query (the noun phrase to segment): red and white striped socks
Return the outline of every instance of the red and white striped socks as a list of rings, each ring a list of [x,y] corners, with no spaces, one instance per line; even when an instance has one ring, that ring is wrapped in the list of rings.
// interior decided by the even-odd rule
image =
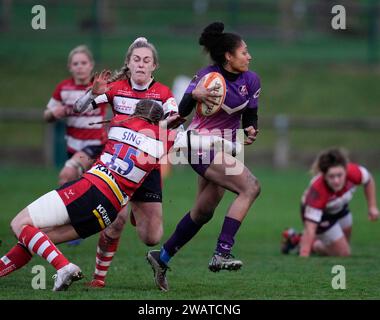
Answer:
[[[93,275],[93,279],[98,280],[105,282],[105,278],[112,261],[113,257],[117,250],[120,238],[114,239],[107,236],[104,231],[101,231],[99,239],[97,249],[96,260],[96,264],[95,271]]]
[[[18,242],[7,254],[0,258],[0,277],[3,277],[20,268],[25,265],[31,260],[32,256],[30,252],[28,250],[22,243]]]
[[[19,241],[27,247],[31,251],[35,253],[40,256],[46,260],[57,270],[58,270],[70,263],[66,258],[43,232],[37,228],[27,225],[23,229],[19,237]]]

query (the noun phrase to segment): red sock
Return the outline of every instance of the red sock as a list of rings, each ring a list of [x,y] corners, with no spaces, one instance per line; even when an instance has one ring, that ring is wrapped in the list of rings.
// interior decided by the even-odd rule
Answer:
[[[19,242],[5,255],[0,259],[0,277],[3,277],[9,274],[25,265],[31,260],[32,256],[31,254],[24,245]]]
[[[35,253],[40,256],[46,260],[57,270],[58,270],[70,263],[51,241],[41,230],[32,226],[26,225],[23,229],[19,237],[19,241],[25,245],[31,251]]]
[[[97,248],[96,261],[96,267],[93,276],[94,279],[104,281],[107,273],[112,261],[113,257],[117,250],[120,238],[114,239],[107,236],[103,230],[100,235]]]

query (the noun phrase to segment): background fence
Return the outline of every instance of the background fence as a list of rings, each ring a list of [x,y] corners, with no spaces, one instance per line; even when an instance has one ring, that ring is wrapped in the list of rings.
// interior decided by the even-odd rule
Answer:
[[[364,134],[368,137],[373,133],[377,138],[380,127],[380,119],[365,118],[355,119],[292,117],[294,116],[279,115],[272,117],[264,117],[259,120],[264,131],[274,131],[274,137],[271,144],[256,151],[254,145],[246,150],[247,156],[246,161],[252,161],[256,164],[263,165],[270,165],[278,169],[285,169],[293,164],[308,166],[316,155],[310,150],[301,150],[292,143],[292,135],[300,131],[308,131],[317,136],[321,130],[331,135],[341,134],[345,135],[349,132],[355,134]],[[60,166],[65,162],[64,124],[63,120],[53,124],[43,124],[41,120],[41,112],[34,110],[18,110],[0,110],[0,121],[8,123],[14,122],[21,128],[28,123],[43,127],[39,138],[40,144],[22,148],[9,146],[0,150],[0,157],[3,163],[21,164],[26,162],[30,165]],[[362,150],[359,146],[351,151],[351,155],[355,160],[372,167],[378,167],[380,156],[380,149],[366,148]]]
[[[202,29],[212,21],[224,21],[227,31],[239,32],[246,41],[253,59],[251,69],[259,73],[262,81],[262,94],[260,98],[260,137],[247,152],[253,163],[274,164],[278,167],[310,164],[310,160],[321,149],[336,144],[347,148],[353,157],[378,168],[380,144],[379,123],[380,116],[379,63],[379,0],[340,1],[347,11],[346,30],[334,30],[331,26],[333,1],[279,0],[192,0],[176,1],[172,0],[118,1],[95,0],[79,1],[39,1],[46,9],[46,30],[34,30],[31,26],[31,9],[37,2],[26,0],[2,0],[0,8],[0,108],[1,164],[52,164],[65,154],[62,139],[54,140],[51,133],[62,135],[61,128],[42,123],[42,113],[57,83],[69,75],[66,69],[67,54],[74,46],[85,43],[94,51],[97,71],[103,68],[117,69],[122,65],[127,48],[136,37],[143,35],[156,45],[160,59],[160,67],[155,73],[156,79],[170,86],[178,75],[192,76],[196,70],[209,63],[197,42]]]

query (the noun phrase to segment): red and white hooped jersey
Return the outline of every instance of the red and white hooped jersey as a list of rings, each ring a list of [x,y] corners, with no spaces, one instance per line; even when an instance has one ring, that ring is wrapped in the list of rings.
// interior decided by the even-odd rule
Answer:
[[[174,97],[171,91],[168,87],[153,79],[147,86],[141,89],[138,89],[131,84],[130,80],[123,79],[110,83],[110,90],[96,98],[93,104],[95,106],[104,103],[108,103],[110,104],[115,115],[120,114],[130,115],[134,112],[136,104],[143,99],[153,100],[162,106],[165,115],[171,112],[178,112],[178,107]]]
[[[97,146],[105,144],[107,137],[107,133],[105,127],[101,124],[89,125],[89,123],[103,121],[106,115],[106,104],[99,105],[98,109],[81,114],[73,113],[73,106],[77,99],[83,96],[91,85],[91,83],[87,85],[79,85],[75,84],[74,79],[70,78],[62,81],[57,86],[48,104],[48,109],[54,109],[57,105],[62,104],[68,108],[68,115],[66,119],[66,134],[67,148],[69,152],[74,152],[79,151],[88,146]]]
[[[133,194],[141,185],[148,174],[155,169],[159,169],[160,165],[159,160],[172,146],[175,141],[170,141],[167,138],[171,131],[164,130],[140,118],[131,118],[125,115],[116,115],[112,120],[108,134],[108,139],[105,147],[99,159],[90,170],[89,170],[82,176],[95,184],[116,207],[123,206]]]
[[[355,163],[349,163],[347,166],[347,175],[345,185],[339,192],[335,192],[329,188],[322,175],[320,174],[316,176],[312,179],[308,188],[304,193],[302,199],[302,203],[305,207],[304,218],[319,223],[321,220],[323,214],[333,215],[341,212],[346,205],[350,202],[352,198],[357,186],[368,183],[370,175],[367,169]]]

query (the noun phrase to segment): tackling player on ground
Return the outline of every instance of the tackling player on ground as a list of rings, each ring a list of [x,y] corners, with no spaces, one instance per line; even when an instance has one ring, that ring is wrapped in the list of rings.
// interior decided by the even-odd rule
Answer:
[[[307,257],[312,253],[330,256],[347,256],[351,255],[350,241],[353,217],[349,208],[349,204],[357,187],[363,185],[368,208],[368,220],[373,221],[378,220],[379,214],[379,210],[377,206],[375,181],[369,172],[365,167],[349,161],[343,151],[334,148],[322,152],[316,159],[312,169],[314,176],[302,197],[301,214],[304,225],[304,230],[301,236],[296,233],[283,235],[285,238],[282,247],[282,252],[287,253],[292,249],[300,245],[299,252],[300,256]]]
[[[116,218],[118,213],[140,187],[151,171],[160,168],[159,160],[173,146],[174,140],[166,138],[170,132],[157,126],[163,118],[163,110],[161,105],[150,100],[142,100],[137,103],[133,117],[122,115],[115,116],[110,125],[107,143],[97,162],[80,179],[65,185],[44,195],[23,209],[11,222],[11,228],[18,240],[17,244],[5,255],[0,260],[0,277],[5,276],[27,264],[31,260],[33,252],[49,262],[57,271],[53,291],[66,290],[71,283],[82,278],[82,274],[80,268],[69,261],[58,249],[55,244],[79,238],[84,238],[101,231],[112,223]]]
[[[157,102],[162,108],[166,118],[177,114],[178,107],[170,89],[153,78],[153,73],[158,66],[158,55],[155,47],[144,38],[140,37],[135,40],[128,49],[123,67],[116,74],[111,77],[109,72],[105,71],[97,78],[91,91],[77,101],[75,107],[78,112],[88,112],[85,110],[97,109],[99,104],[109,103],[112,107],[114,114],[131,115],[134,111],[137,102],[143,99],[150,99]],[[160,168],[151,172],[137,192],[131,197],[131,222],[136,226],[139,237],[146,245],[151,246],[158,244],[163,234],[162,217],[162,190]],[[114,223],[100,234],[97,250],[95,271],[93,280],[89,285],[93,287],[104,287],[106,275],[118,246],[121,235],[128,217],[126,208],[118,217]]]

